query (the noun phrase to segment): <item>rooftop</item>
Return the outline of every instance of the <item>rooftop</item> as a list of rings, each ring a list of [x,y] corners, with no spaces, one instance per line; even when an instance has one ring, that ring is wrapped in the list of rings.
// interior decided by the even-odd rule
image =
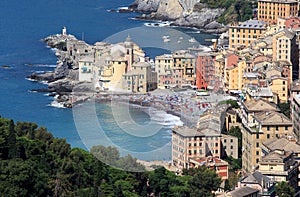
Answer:
[[[265,2],[280,3],[298,3],[298,1],[296,0],[258,0],[258,2]]]
[[[300,145],[295,142],[289,140],[285,138],[281,138],[279,139],[276,138],[267,140],[262,144],[270,151],[273,151],[277,149],[282,149],[286,151],[291,151],[295,153],[300,153]]]
[[[264,183],[266,184],[271,181],[271,179],[261,173],[257,171],[256,171],[252,173],[242,178],[241,178],[240,182],[243,183],[249,183],[262,185],[260,184]]]
[[[245,107],[248,112],[252,112],[269,111],[280,111],[276,106],[276,105],[266,101],[262,99],[254,100],[256,99],[250,99],[252,100],[248,100],[242,103],[244,107]]]
[[[280,150],[276,149],[278,150],[275,150],[269,153],[269,154],[262,158],[261,162],[260,162],[261,164],[268,163],[283,163],[286,159],[287,158],[291,156],[292,152],[288,151]]]
[[[233,25],[232,27],[240,28],[255,29],[266,29],[266,25],[269,23],[263,21],[255,20],[249,19],[251,20],[248,20],[237,25]]]
[[[229,193],[232,197],[243,197],[253,194],[260,192],[258,191],[260,190],[256,189],[246,186],[247,187],[242,187],[235,190]]]
[[[277,125],[292,125],[291,119],[290,121],[284,114],[274,111],[270,111],[268,112],[261,112],[255,113],[254,118],[263,125],[265,126],[266,125],[274,126]]]
[[[228,162],[225,161],[221,159],[213,157],[205,157],[203,158],[190,158],[190,160],[189,161],[198,165],[215,166],[228,166]]]
[[[195,128],[190,128],[185,126],[181,127],[177,126],[178,127],[175,127],[171,130],[174,132],[184,137],[190,137],[203,136],[205,135],[201,132],[200,132]]]

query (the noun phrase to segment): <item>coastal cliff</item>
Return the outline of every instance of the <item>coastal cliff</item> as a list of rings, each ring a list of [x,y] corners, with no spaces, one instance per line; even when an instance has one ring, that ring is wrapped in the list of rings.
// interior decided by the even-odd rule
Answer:
[[[199,0],[137,0],[129,7],[136,11],[146,13],[139,17],[138,19],[171,21],[174,26],[196,27],[205,31],[215,33],[221,33],[226,31],[227,29],[225,26],[215,21],[224,13],[225,9],[223,8],[210,8],[205,5],[207,4],[200,3]]]

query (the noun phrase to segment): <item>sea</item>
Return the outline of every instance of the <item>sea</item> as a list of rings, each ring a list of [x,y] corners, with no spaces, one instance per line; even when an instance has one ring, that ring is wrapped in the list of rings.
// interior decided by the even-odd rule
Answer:
[[[45,93],[35,92],[31,90],[47,88],[47,84],[31,81],[26,78],[33,72],[46,72],[54,70],[56,63],[55,50],[49,48],[41,40],[49,35],[61,33],[61,29],[66,26],[68,32],[90,44],[100,41],[111,41],[124,40],[129,35],[139,44],[144,37],[135,37],[139,35],[154,35],[156,31],[160,33],[157,43],[162,36],[175,37],[178,44],[188,35],[203,45],[210,45],[205,39],[216,38],[216,35],[205,34],[195,29],[156,27],[149,27],[149,21],[133,20],[137,13],[127,13],[109,12],[109,10],[127,6],[134,0],[111,0],[107,1],[99,0],[74,0],[70,1],[64,0],[28,0],[24,1],[0,0],[0,113],[1,117],[9,118],[15,121],[29,121],[45,127],[56,137],[65,138],[72,147],[77,147],[89,150],[92,146],[101,145],[117,147],[122,155],[130,154],[139,159],[148,160],[171,160],[171,126],[182,124],[179,118],[158,110],[111,102],[107,103],[95,103],[91,101],[71,109],[63,108],[55,103],[52,98]],[[174,48],[161,40],[163,46],[155,47],[155,43],[147,44],[142,44],[147,55],[152,58]]]

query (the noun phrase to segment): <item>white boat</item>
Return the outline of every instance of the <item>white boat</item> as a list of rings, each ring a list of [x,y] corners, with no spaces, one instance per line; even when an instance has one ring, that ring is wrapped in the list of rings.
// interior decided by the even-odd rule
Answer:
[[[196,38],[193,38],[189,39],[190,44],[191,43],[193,43],[198,42],[194,39]]]

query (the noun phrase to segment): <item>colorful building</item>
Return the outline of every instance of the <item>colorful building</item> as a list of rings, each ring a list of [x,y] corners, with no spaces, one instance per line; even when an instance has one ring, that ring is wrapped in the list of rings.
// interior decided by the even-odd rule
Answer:
[[[215,171],[216,173],[222,180],[223,181],[228,179],[228,162],[225,161],[219,158],[211,157],[207,157],[203,158],[193,158],[189,159],[189,168],[196,168],[203,165],[210,169]]]
[[[140,92],[144,93],[155,90],[157,87],[157,73],[153,71],[152,72],[151,64],[150,64],[146,62],[137,62],[132,65],[132,69],[128,72],[122,76],[123,81],[122,82],[123,86],[123,90],[125,90],[131,92]]]
[[[180,50],[173,53],[172,53],[174,64],[174,69],[178,72],[174,75],[178,75],[178,79],[177,77],[178,80],[179,76],[178,74],[183,71],[183,75],[182,84],[195,85],[196,85],[196,58],[195,56],[190,54],[188,51],[184,50]],[[176,80],[177,81],[180,83],[180,81]]]
[[[229,29],[229,48],[234,49],[234,48],[243,47],[247,47],[253,42],[263,35],[267,28],[267,23],[263,21],[255,20],[250,20],[237,24],[232,24]]]
[[[298,1],[296,0],[258,0],[258,20],[264,21],[269,23],[272,24],[276,24],[279,17],[282,18],[288,18],[292,16],[298,16]]]
[[[275,76],[270,79],[270,84],[269,84],[272,91],[272,92],[277,94],[279,99],[279,102],[284,103],[286,103],[288,100],[288,83],[288,79],[283,77],[277,76]]]
[[[214,66],[215,59],[215,55],[211,53],[198,53],[197,57],[196,66],[196,83],[197,89],[213,89],[215,85],[215,82],[217,78],[215,75],[215,64]]]
[[[171,54],[163,54],[165,55],[156,56],[155,59],[155,71],[157,72],[157,76],[158,88],[162,89],[172,87],[175,82],[175,81],[173,77],[174,69],[174,65],[173,58]]]

